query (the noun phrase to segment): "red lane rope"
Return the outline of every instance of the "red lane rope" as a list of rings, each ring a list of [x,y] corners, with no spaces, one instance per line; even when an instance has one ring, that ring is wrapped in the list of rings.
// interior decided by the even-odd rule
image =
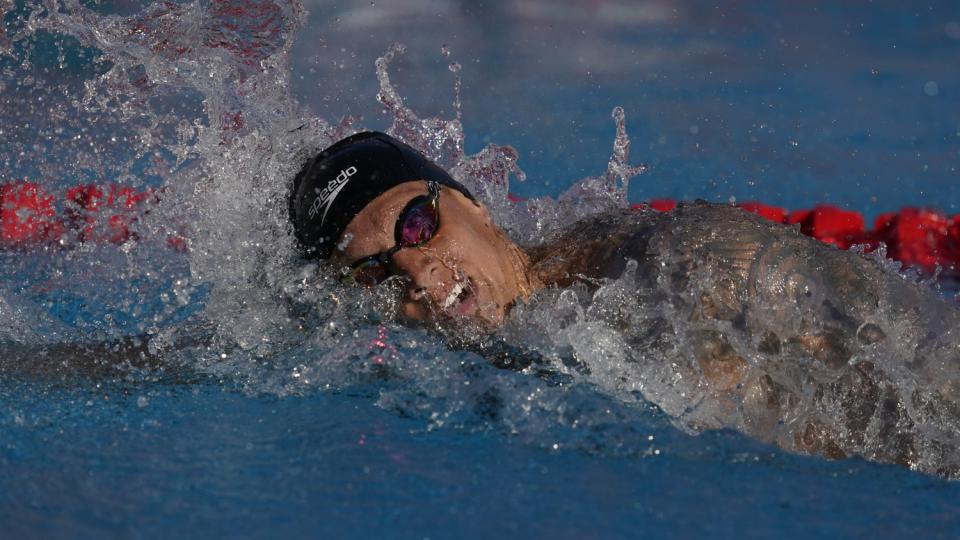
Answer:
[[[39,244],[49,244],[67,247],[86,242],[120,244],[138,239],[135,224],[159,199],[158,191],[150,189],[142,191],[115,185],[78,185],[67,190],[61,203],[35,183],[23,181],[0,183],[0,249],[26,249]],[[735,205],[776,223],[798,224],[802,233],[845,250],[859,244],[868,252],[885,245],[888,257],[930,272],[939,266],[945,273],[960,275],[960,214],[949,217],[936,210],[907,207],[878,216],[871,229],[867,229],[862,214],[830,205],[818,205],[810,209],[790,210],[757,202],[746,202]],[[670,199],[654,199],[631,207],[668,211],[676,207],[677,201]],[[188,242],[182,235],[172,234],[167,236],[167,244],[174,249],[185,250]]]
[[[867,229],[862,214],[830,205],[818,205],[812,208],[789,211],[781,207],[767,205],[757,202],[744,202],[737,206],[774,222],[786,224],[798,224],[802,233],[845,250],[858,244],[868,252],[873,251],[884,244],[887,256],[905,264],[931,272],[938,266],[946,273],[953,275],[960,274],[960,214],[949,217],[938,211],[931,209],[905,207],[896,212],[884,213],[877,217],[871,229]],[[669,199],[658,199],[632,206],[636,208],[649,207],[658,211],[669,211],[677,205],[676,201]]]
[[[60,204],[38,184],[24,181],[0,183],[0,249],[7,250],[30,249],[39,245],[58,246],[67,248],[88,242],[118,244],[139,238],[135,225],[140,218],[149,213],[150,207],[159,201],[158,191],[151,189],[142,191],[115,185],[100,186],[93,184],[75,186],[67,190]],[[177,233],[167,236],[167,244],[174,249],[186,250],[186,239]]]

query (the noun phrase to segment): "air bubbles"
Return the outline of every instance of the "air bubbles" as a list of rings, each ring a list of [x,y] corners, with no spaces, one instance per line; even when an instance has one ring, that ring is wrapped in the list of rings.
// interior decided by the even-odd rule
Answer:
[[[929,81],[924,84],[923,89],[924,93],[928,96],[933,97],[937,96],[939,93],[939,84],[935,81]]]
[[[342,239],[338,243],[336,247],[338,251],[345,251],[354,238],[352,234],[348,232],[343,234]]]
[[[453,62],[448,65],[448,69],[453,73],[459,73],[462,67],[460,63],[456,62]]]
[[[949,21],[945,26],[945,32],[948,37],[956,40],[960,40],[960,24],[956,21]]]

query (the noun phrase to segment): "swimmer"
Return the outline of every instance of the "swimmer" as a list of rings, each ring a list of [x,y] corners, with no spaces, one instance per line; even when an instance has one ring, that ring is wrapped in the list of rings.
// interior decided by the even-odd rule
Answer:
[[[452,323],[472,323],[489,332],[503,324],[513,306],[548,291],[577,285],[591,292],[616,283],[630,290],[597,317],[604,328],[619,333],[631,348],[625,358],[646,398],[691,429],[733,428],[790,450],[836,458],[856,455],[956,477],[960,471],[960,312],[932,291],[883,268],[882,260],[837,249],[731,206],[699,203],[679,207],[671,212],[616,211],[581,220],[542,245],[524,248],[511,241],[465,187],[409,146],[385,134],[366,131],[341,140],[309,161],[295,178],[289,202],[291,221],[305,257],[330,261],[345,283],[367,287],[390,286],[399,288],[399,315],[405,320],[445,327]]]
[[[520,246],[511,240],[467,189],[411,147],[383,133],[360,133],[338,142],[306,163],[294,180],[289,201],[290,218],[304,258],[324,260],[345,284],[396,291],[396,315],[402,320],[431,326],[449,334],[495,335],[520,325],[523,337],[564,328],[525,318],[519,304],[533,305],[570,292],[583,301],[581,340],[611,338],[583,348],[547,352],[530,343],[509,343],[505,362],[496,346],[475,349],[499,366],[551,375],[570,367],[584,377],[599,376],[614,361],[616,383],[604,388],[644,397],[689,431],[719,428],[733,429],[788,450],[834,458],[859,456],[957,479],[960,473],[960,312],[933,291],[885,268],[882,259],[836,249],[789,228],[728,205],[696,203],[665,212],[623,210],[604,213],[571,224],[539,246]],[[50,376],[67,381],[72,375],[114,374],[117,366],[146,370],[174,380],[191,380],[191,370],[170,365],[163,351],[209,348],[216,330],[194,320],[181,333],[159,340],[133,337],[107,344],[55,344],[40,348],[3,345],[0,374]]]

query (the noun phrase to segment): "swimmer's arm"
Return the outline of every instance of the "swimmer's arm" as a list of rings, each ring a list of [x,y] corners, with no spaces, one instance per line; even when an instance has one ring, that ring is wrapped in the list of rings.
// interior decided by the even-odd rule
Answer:
[[[37,346],[36,345],[6,344],[0,345],[4,352],[0,365],[0,373],[7,375],[15,374],[30,375],[75,374],[104,375],[117,372],[120,367],[144,368],[148,369],[156,367],[160,359],[158,355],[152,353],[142,340],[135,338],[126,338],[119,341],[91,343],[61,343]]]
[[[212,334],[207,332],[194,332],[188,335],[183,333],[170,340],[167,346],[159,347],[151,344],[151,336],[135,336],[100,342],[78,342],[35,345],[26,345],[14,343],[0,343],[0,376],[37,376],[41,377],[58,376],[104,377],[121,375],[139,370],[186,372],[185,367],[171,361],[169,353],[187,348],[208,347],[212,342]]]

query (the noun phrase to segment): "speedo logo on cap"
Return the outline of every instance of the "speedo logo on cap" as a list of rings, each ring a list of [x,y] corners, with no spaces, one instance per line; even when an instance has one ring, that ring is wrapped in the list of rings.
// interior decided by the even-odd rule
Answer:
[[[357,173],[356,167],[350,165],[347,169],[341,170],[339,174],[321,190],[317,197],[311,205],[308,211],[308,216],[312,221],[315,217],[322,207],[324,210],[321,220],[321,225],[333,202],[351,177]]]

